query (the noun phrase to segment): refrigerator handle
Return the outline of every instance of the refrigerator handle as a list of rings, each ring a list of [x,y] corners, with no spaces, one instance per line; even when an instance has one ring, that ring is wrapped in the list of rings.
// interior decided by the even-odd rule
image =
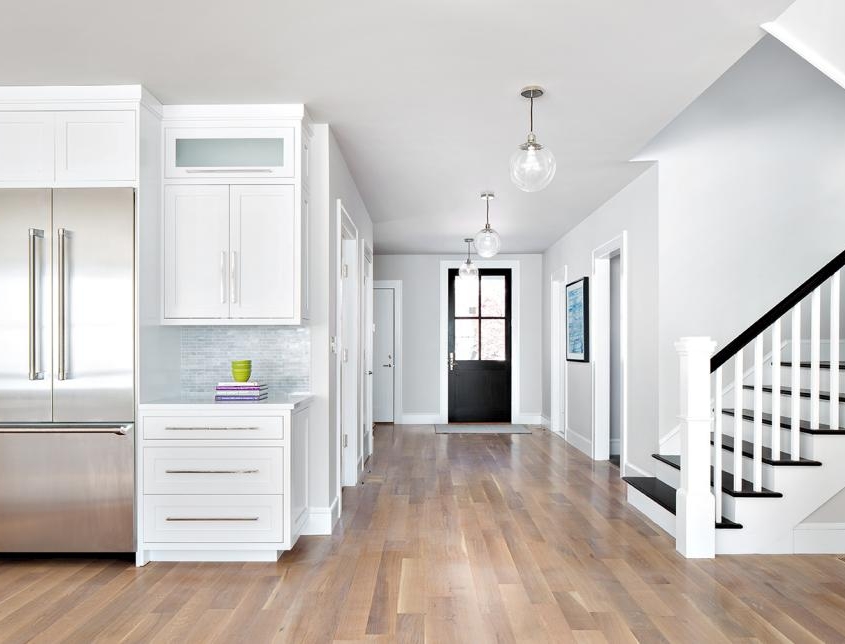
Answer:
[[[57,278],[58,284],[58,380],[67,380],[66,357],[66,254],[65,242],[68,231],[64,228],[59,228],[57,232],[58,238],[58,274]]]
[[[37,370],[37,349],[38,345],[37,336],[37,302],[38,298],[37,291],[37,257],[36,240],[44,237],[44,231],[40,229],[30,228],[28,232],[29,237],[28,244],[29,310],[29,319],[28,348],[29,370],[29,381],[42,380],[44,376],[43,372]]]

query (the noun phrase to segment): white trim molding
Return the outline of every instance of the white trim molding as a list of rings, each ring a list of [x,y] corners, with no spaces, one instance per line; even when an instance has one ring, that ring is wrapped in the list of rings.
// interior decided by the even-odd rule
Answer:
[[[334,527],[339,518],[339,498],[336,496],[330,506],[322,507],[313,506],[309,508],[309,516],[302,530],[301,535],[331,535]]]
[[[418,425],[445,424],[446,420],[438,413],[433,413],[429,414],[423,413],[405,413],[407,414],[402,414],[398,421],[399,424]]]
[[[520,374],[521,370],[520,353],[520,260],[483,260],[479,259],[473,262],[479,268],[502,268],[511,270],[511,422],[518,423],[521,416],[520,407]],[[441,260],[440,265],[440,383],[440,417],[448,420],[448,367],[447,363],[448,347],[448,270],[452,268],[456,269],[461,266],[463,260]]]
[[[568,265],[564,265],[561,269],[554,271],[550,277],[550,313],[551,317],[550,324],[550,410],[549,427],[551,431],[565,436],[565,431],[568,425],[568,363],[565,358],[566,342],[565,338],[566,328],[565,316],[562,312],[565,305],[565,292],[568,275]]]
[[[768,22],[761,25],[762,29],[775,38],[840,86],[845,88],[845,73],[834,64],[778,22]]]

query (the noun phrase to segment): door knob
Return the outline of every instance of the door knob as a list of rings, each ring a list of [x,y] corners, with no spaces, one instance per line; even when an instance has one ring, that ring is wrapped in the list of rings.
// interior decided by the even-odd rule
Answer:
[[[367,371],[367,375],[373,375],[373,371]]]

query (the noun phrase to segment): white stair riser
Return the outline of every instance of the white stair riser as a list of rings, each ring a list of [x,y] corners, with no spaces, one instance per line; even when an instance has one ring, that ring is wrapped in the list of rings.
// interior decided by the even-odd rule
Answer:
[[[813,449],[813,436],[802,432],[800,434],[800,446],[801,456],[807,458],[812,458],[810,455]],[[781,452],[790,453],[790,444],[791,438],[790,429],[781,427],[780,434],[781,443],[780,448]],[[754,424],[752,420],[744,420],[742,423],[742,429],[744,440],[749,441],[753,441],[753,428]],[[724,419],[723,431],[725,435],[733,436],[734,432],[734,418],[725,414]],[[771,425],[763,424],[763,445],[770,448],[773,429]],[[842,435],[845,436],[845,430]]]
[[[791,416],[791,411],[792,397],[788,395],[780,395],[781,416]],[[824,424],[829,424],[830,406],[829,400],[820,400],[820,422]],[[801,397],[799,402],[800,406],[800,418],[810,420],[810,399]],[[743,393],[743,404],[746,409],[753,409],[754,399],[754,394],[753,390],[745,389]],[[772,407],[772,394],[767,392],[763,392],[763,411],[770,414]],[[845,427],[845,404],[841,403],[838,405],[839,413],[839,427]],[[733,399],[731,398],[728,405],[723,402],[723,406],[733,407]]]
[[[820,369],[820,389],[824,391],[829,391],[830,387],[830,376],[831,370],[827,369]],[[792,368],[781,366],[781,386],[791,387]],[[810,387],[811,370],[808,368],[800,368],[801,382],[801,387],[809,389]],[[763,380],[765,384],[771,385],[771,365],[764,367],[764,376]],[[845,391],[845,371],[839,369],[840,392]],[[753,375],[745,379],[745,384],[753,384]]]
[[[680,488],[680,470],[677,469],[663,462],[653,458],[655,476],[661,481],[676,489]]]
[[[762,486],[768,489],[777,490],[777,478],[776,467],[763,463],[762,468]],[[723,450],[722,455],[722,468],[724,472],[734,473],[733,463],[734,453],[727,450]],[[742,460],[742,478],[750,481],[753,480],[753,463],[752,459],[744,456]],[[715,447],[713,447],[711,457],[715,454]],[[711,463],[715,462],[711,459]]]

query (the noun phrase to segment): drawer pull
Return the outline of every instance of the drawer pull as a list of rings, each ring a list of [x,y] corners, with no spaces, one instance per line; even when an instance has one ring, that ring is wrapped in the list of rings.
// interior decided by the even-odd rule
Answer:
[[[231,167],[229,168],[192,168],[184,169],[186,173],[208,174],[217,173],[228,173],[232,172],[237,173],[272,173],[275,168],[265,167],[248,167],[244,168],[240,167]]]
[[[255,474],[260,471],[257,469],[222,470],[200,470],[196,469],[190,470],[168,470],[164,470],[166,474]]]
[[[202,426],[180,427],[173,427],[169,426],[164,428],[168,431],[256,431],[260,429],[259,427],[220,427]]]
[[[166,522],[220,522],[224,521],[233,522],[254,522],[259,520],[259,517],[216,517],[218,518],[210,517],[167,517]]]

